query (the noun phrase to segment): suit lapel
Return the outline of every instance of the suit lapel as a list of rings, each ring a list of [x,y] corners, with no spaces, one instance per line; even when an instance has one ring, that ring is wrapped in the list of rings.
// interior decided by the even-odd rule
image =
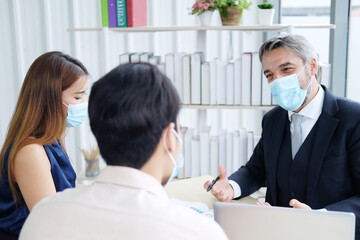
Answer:
[[[308,205],[311,205],[312,199],[316,190],[316,188],[319,176],[320,170],[330,142],[337,126],[339,122],[339,120],[333,117],[338,111],[338,107],[337,103],[336,98],[330,91],[323,87],[325,91],[325,97],[322,112],[317,122],[317,127],[315,135],[314,144],[313,150],[311,155],[309,165],[309,169],[307,183],[307,197],[306,201]]]
[[[269,143],[268,154],[268,158],[265,157],[266,165],[268,165],[268,172],[267,170],[268,178],[268,187],[271,193],[272,199],[271,204],[276,205],[277,201],[276,196],[277,196],[276,187],[276,180],[277,164],[279,156],[279,153],[286,126],[287,126],[286,121],[288,121],[288,116],[287,111],[283,110],[277,115],[279,116],[274,117],[274,121],[273,121],[271,126],[266,126],[271,128],[270,133],[266,142]]]

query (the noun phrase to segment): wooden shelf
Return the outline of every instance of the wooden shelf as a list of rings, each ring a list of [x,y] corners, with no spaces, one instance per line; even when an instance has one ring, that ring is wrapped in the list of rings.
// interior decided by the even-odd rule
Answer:
[[[249,109],[262,110],[266,110],[266,111],[270,110],[276,106],[254,106],[236,105],[191,105],[183,104],[182,107],[184,109]]]
[[[335,29],[335,25],[331,24],[317,25],[288,25],[276,24],[271,26],[255,25],[250,25],[228,26],[210,26],[206,27],[202,26],[169,26],[159,27],[149,26],[143,27],[121,28],[107,28],[113,32],[153,32],[176,31],[199,31],[204,30],[209,31],[207,30],[226,31],[283,31],[281,30],[287,31],[291,31],[291,29],[319,29],[323,28],[328,29]],[[83,31],[102,31],[104,28],[72,28],[67,30],[70,32]]]

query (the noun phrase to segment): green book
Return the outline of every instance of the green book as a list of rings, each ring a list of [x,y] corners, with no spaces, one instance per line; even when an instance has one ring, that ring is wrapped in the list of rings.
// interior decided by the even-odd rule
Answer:
[[[116,12],[117,18],[117,27],[127,27],[127,15],[126,0],[116,0],[116,8],[117,14]]]
[[[108,1],[106,0],[101,0],[101,15],[102,23],[102,27],[109,27],[109,23],[108,8]]]

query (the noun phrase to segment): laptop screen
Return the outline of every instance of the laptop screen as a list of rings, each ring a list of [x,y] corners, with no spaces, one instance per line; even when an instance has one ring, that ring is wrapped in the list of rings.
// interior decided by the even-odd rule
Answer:
[[[350,213],[327,211],[308,210],[278,207],[272,207],[233,203],[228,203],[216,202],[214,205],[214,214],[215,220],[224,230],[230,240],[244,239],[249,240],[257,240],[261,239],[272,240],[320,240],[324,239],[329,240],[353,240],[355,236],[355,218],[354,214]]]

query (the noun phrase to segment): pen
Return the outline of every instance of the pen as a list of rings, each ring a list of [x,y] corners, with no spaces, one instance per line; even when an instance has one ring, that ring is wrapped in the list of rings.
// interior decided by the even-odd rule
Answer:
[[[211,190],[214,184],[219,180],[219,175],[217,178],[213,180],[209,187],[207,188],[207,192]]]

